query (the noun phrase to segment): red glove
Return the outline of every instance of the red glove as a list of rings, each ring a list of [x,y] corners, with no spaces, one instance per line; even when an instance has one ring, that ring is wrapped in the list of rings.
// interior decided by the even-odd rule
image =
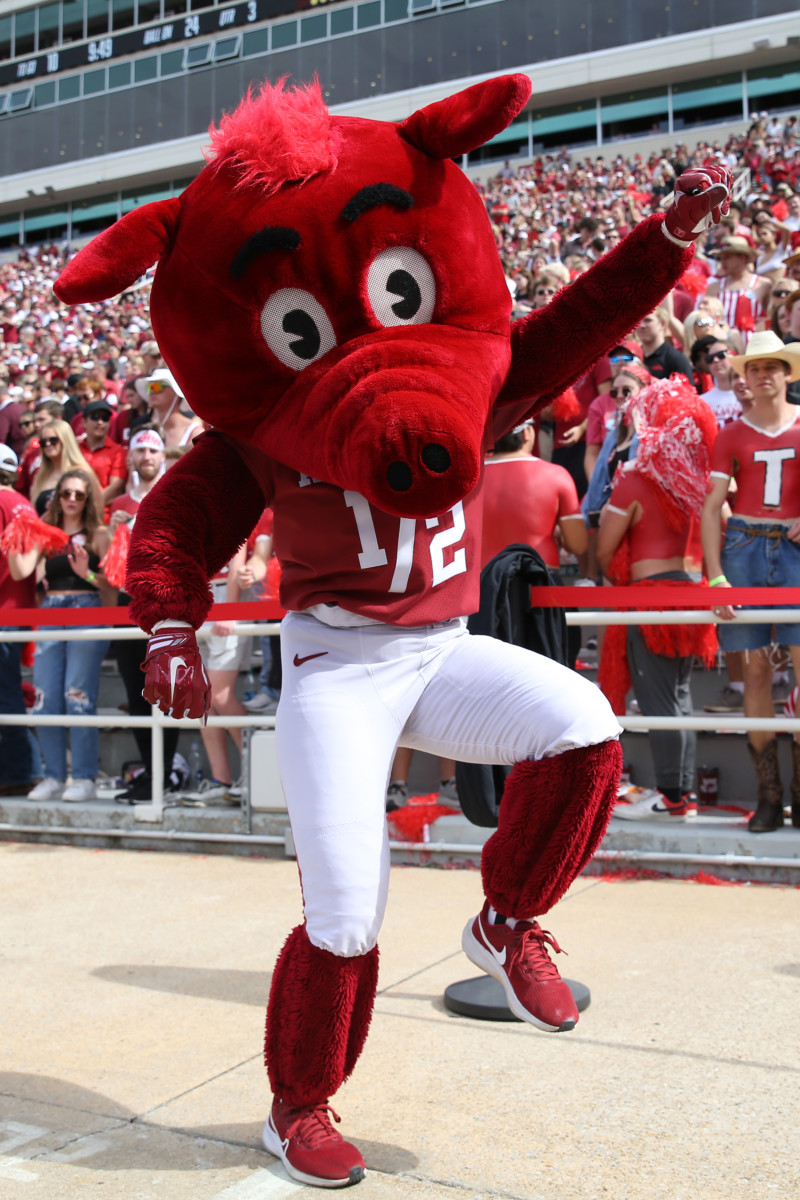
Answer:
[[[729,211],[732,176],[730,170],[723,166],[710,166],[702,169],[685,171],[676,182],[672,202],[665,214],[664,231],[671,240],[687,243],[691,242]]]
[[[171,621],[158,624],[148,642],[146,657],[142,667],[145,672],[144,697],[149,703],[156,705],[168,716],[200,718],[205,717],[210,707],[210,684],[199,651],[194,629],[185,622]]]

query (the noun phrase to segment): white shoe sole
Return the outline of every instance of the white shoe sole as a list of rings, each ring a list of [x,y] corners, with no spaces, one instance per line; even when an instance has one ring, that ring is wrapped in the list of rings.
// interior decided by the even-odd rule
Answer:
[[[668,812],[658,812],[650,810],[629,811],[633,806],[617,805],[612,814],[615,818],[631,821],[661,821],[675,824],[684,822],[691,814],[685,813],[674,815]],[[696,817],[697,813],[692,813],[691,817]]]
[[[35,789],[27,794],[27,799],[34,802],[48,802],[61,799],[64,789],[64,784],[62,786],[54,790],[46,792],[47,794],[41,793],[37,795]]]
[[[318,1187],[331,1188],[339,1188],[352,1186],[362,1181],[366,1174],[366,1170],[362,1168],[355,1168],[347,1178],[339,1179],[327,1179],[309,1175],[295,1168],[288,1160],[280,1137],[271,1122],[271,1113],[265,1124],[262,1134],[262,1141],[265,1148],[270,1154],[281,1160],[287,1173],[293,1178],[303,1183]]]
[[[514,992],[506,973],[486,948],[478,941],[473,932],[474,918],[467,923],[462,935],[462,950],[473,964],[500,983],[503,988],[510,1011],[519,1019],[545,1032],[558,1032],[571,1030],[575,1024],[566,1021],[562,1026],[556,1026],[542,1021],[523,1006]]]

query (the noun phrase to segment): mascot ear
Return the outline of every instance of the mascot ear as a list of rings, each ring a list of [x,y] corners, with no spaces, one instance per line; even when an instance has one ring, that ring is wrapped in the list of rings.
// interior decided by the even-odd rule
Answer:
[[[103,300],[115,295],[131,285],[168,249],[174,238],[180,210],[180,199],[174,197],[145,205],[130,212],[87,244],[66,267],[54,284],[54,292],[60,300],[70,304]]]
[[[419,110],[403,121],[398,127],[402,136],[418,149],[437,159],[456,158],[482,145],[508,126],[524,107],[531,93],[532,85],[528,75],[514,74],[495,78],[475,85],[450,97]]]

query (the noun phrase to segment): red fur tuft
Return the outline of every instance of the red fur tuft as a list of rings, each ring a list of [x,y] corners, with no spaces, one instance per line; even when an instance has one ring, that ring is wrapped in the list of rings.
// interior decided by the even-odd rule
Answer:
[[[293,1106],[308,1106],[326,1102],[352,1072],[363,1047],[369,1027],[378,980],[378,947],[374,947],[367,954],[350,958],[337,956],[311,944],[304,926],[297,926],[289,936],[276,963],[270,991],[265,1038],[265,1058],[273,1095]]]
[[[588,862],[602,840],[616,800],[623,756],[619,742],[615,740],[569,751],[540,760],[518,762],[507,781],[500,806],[498,829],[485,845],[482,858],[482,876],[486,897],[496,910],[516,918],[529,919],[546,913],[563,895]]]
[[[239,171],[239,186],[253,185],[266,195],[274,194],[286,181],[303,182],[315,175],[336,168],[336,157],[331,132],[329,112],[323,101],[319,81],[315,78],[310,84],[286,90],[284,76],[274,86],[265,82],[256,94],[251,88],[235,110],[223,116],[218,126],[210,126],[211,147],[206,152],[207,159],[217,165],[230,163]]]

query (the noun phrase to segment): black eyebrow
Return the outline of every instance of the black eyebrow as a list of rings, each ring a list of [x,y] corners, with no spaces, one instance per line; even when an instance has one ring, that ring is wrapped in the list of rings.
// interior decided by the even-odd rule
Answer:
[[[301,237],[299,232],[289,227],[277,227],[268,226],[256,233],[243,245],[234,258],[230,268],[230,274],[233,279],[238,279],[244,274],[250,264],[256,257],[274,250],[294,250],[300,245]]]
[[[379,183],[361,188],[350,200],[342,211],[342,218],[350,224],[369,209],[385,204],[389,204],[404,212],[413,206],[414,198],[410,193],[389,183]]]

